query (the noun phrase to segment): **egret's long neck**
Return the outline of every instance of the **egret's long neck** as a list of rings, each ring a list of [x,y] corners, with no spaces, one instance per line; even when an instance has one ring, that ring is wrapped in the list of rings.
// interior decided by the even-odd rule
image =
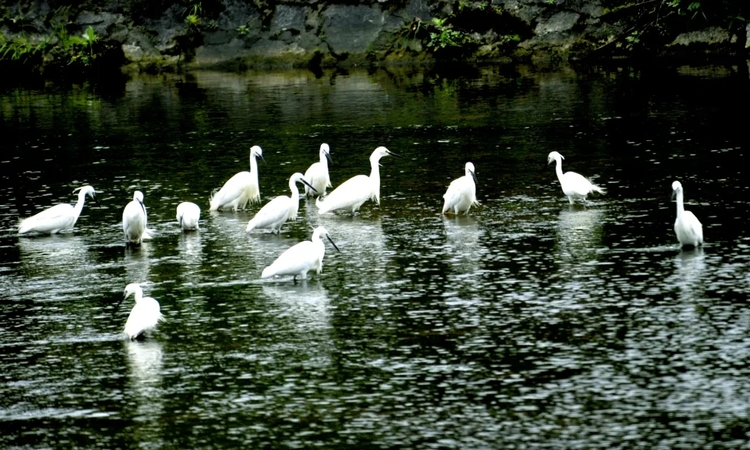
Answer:
[[[380,200],[379,201],[380,194],[380,182],[379,163],[378,159],[373,158],[370,160],[371,166],[371,171],[369,177],[372,191],[371,196],[375,201],[379,206]]]
[[[677,212],[677,216],[680,217],[684,212],[684,203],[683,194],[682,190],[679,190],[676,194]]]
[[[328,162],[327,158],[324,153],[321,153],[320,156],[320,162],[323,167],[327,169],[327,162]]]
[[[74,225],[77,220],[79,216],[82,211],[85,201],[86,193],[82,191],[80,191],[78,195],[78,199],[76,204],[74,208]]]
[[[563,175],[562,166],[562,162],[560,158],[556,159],[556,174],[559,180],[562,180]]]
[[[312,240],[313,244],[321,249],[321,262],[325,254],[325,243],[322,238],[321,239],[320,233],[315,232],[313,235]]]
[[[139,288],[135,290],[134,295],[136,304],[140,302],[143,296],[143,294],[142,289]]]
[[[296,181],[290,181],[289,186],[291,193],[290,200],[291,198],[291,206],[289,219],[296,220],[299,208],[299,191],[297,186]]]
[[[251,178],[257,185],[258,175],[258,166],[256,158],[256,157],[251,151],[250,158],[250,170]]]

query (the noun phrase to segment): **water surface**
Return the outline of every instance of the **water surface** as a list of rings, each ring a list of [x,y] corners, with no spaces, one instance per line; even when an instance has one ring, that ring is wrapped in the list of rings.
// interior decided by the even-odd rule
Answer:
[[[449,448],[600,448],[625,445],[635,448],[743,447],[750,431],[750,313],[748,307],[750,248],[745,118],[732,111],[748,97],[747,69],[735,67],[656,69],[573,67],[537,70],[527,67],[495,66],[457,69],[356,70],[315,75],[305,71],[235,74],[200,72],[186,76],[141,77],[119,85],[9,87],[0,93],[0,132],[4,139],[0,167],[0,348],[0,420],[4,425],[2,446],[40,447]],[[248,147],[260,144],[267,162],[259,167],[262,201],[288,193],[288,177],[315,162],[321,142],[331,145],[333,185],[369,170],[368,155],[380,144],[404,157],[382,159],[381,206],[367,202],[357,216],[318,215],[313,201],[301,199],[299,218],[276,235],[243,231],[258,205],[247,211],[208,213],[208,195],[236,172],[248,169]],[[325,225],[342,251],[327,247],[323,273],[295,285],[289,277],[260,281],[260,271],[285,249],[310,236],[313,225]],[[53,204],[74,201],[73,189],[87,183],[102,192],[87,204],[73,232],[60,236],[17,236],[15,222]],[[166,320],[142,342],[126,342],[121,332],[133,299],[116,308],[126,284],[137,281],[160,302]],[[592,177],[609,192],[582,205],[569,206],[545,157],[554,149],[566,156],[562,167]],[[677,178],[685,188],[687,206],[704,222],[705,248],[681,252],[672,231],[675,213],[670,185]],[[441,216],[442,194],[451,180],[462,175],[466,160],[477,166],[479,207],[463,218]],[[136,188],[144,192],[154,239],[135,249],[125,247],[120,223],[122,210]],[[194,201],[204,209],[199,233],[180,233],[174,215],[179,201]]]

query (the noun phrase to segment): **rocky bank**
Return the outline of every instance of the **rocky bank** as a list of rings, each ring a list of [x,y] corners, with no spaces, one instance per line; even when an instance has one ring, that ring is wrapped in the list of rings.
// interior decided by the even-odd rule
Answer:
[[[719,26],[708,21],[682,20],[689,25],[649,35],[649,14],[660,20],[661,9],[646,10],[647,6],[621,5],[614,7],[605,0],[494,0],[490,1],[390,0],[363,2],[301,0],[279,1],[257,0],[205,0],[201,2],[168,2],[141,0],[86,1],[74,4],[49,0],[37,0],[1,7],[0,31],[5,41],[23,39],[33,43],[48,39],[53,43],[62,26],[69,35],[84,35],[89,27],[94,31],[98,45],[110,54],[109,62],[136,71],[154,71],[210,67],[241,68],[283,66],[308,66],[317,67],[370,64],[407,63],[437,59],[478,61],[485,60],[562,59],[608,58],[646,53],[652,56],[688,56],[692,57],[745,56],[747,52],[746,26]],[[680,12],[677,5],[663,11],[669,18]],[[645,8],[634,12],[633,7]]]

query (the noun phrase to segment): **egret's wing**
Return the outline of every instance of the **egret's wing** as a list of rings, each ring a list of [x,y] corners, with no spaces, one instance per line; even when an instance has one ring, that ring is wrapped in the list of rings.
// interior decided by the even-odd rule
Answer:
[[[689,230],[692,235],[697,237],[699,241],[703,241],[702,225],[695,215],[690,211],[684,211],[684,218]]]
[[[371,184],[368,176],[362,175],[358,175],[345,181],[325,197],[321,203],[324,208],[328,211],[332,211],[349,207],[356,204],[361,203],[371,198],[373,193]]]
[[[321,169],[321,164],[318,162],[311,164],[307,170],[304,175],[305,180],[311,183],[312,184],[314,179],[318,177],[320,175]]]
[[[229,179],[216,194],[213,195],[210,200],[210,207],[213,211],[229,204],[240,197],[247,190],[249,192],[252,179],[250,172],[239,172]]]
[[[262,228],[279,221],[289,214],[289,197],[284,196],[280,196],[273,199],[263,206],[250,221],[254,228]]]
[[[160,307],[157,301],[149,297],[141,299],[131,310],[126,323],[124,331],[129,337],[134,337],[146,330],[154,327],[162,318],[160,311]]]
[[[146,216],[143,205],[136,201],[131,201],[126,206],[123,212],[123,231],[132,237],[136,234],[140,236],[146,228]]]
[[[462,191],[462,177],[451,182],[448,188],[443,196],[444,202],[443,213],[450,209],[454,207],[459,201],[461,197]]]
[[[309,270],[314,266],[316,259],[312,241],[303,241],[293,246],[285,251],[269,266],[263,272],[263,278],[275,275],[280,275],[297,274],[305,269]]]
[[[75,210],[73,206],[69,204],[58,204],[20,222],[19,227],[20,232],[34,231],[43,232],[49,232],[53,230],[59,230],[71,226],[74,219]]]
[[[570,191],[577,195],[582,196],[587,196],[591,192],[592,188],[592,183],[588,179],[581,175],[575,172],[566,172],[563,176],[565,180],[565,187]]]

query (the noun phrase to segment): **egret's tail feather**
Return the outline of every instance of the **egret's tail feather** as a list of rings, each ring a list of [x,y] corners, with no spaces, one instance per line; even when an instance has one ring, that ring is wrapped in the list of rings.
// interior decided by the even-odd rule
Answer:
[[[597,185],[592,183],[592,191],[596,192],[600,194],[605,195],[606,193],[606,189],[601,187]]]
[[[29,232],[31,229],[31,225],[28,221],[27,219],[20,219],[18,223],[18,232],[19,234],[23,234]]]

